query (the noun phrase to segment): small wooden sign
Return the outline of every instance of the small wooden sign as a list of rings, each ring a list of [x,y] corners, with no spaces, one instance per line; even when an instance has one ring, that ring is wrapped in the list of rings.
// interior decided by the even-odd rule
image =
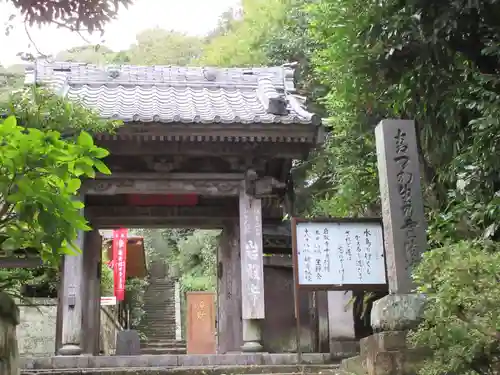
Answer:
[[[387,283],[382,223],[380,219],[323,219],[313,220],[293,219],[292,226],[294,268],[296,273],[296,283],[299,288],[308,288],[312,290],[348,290],[359,289],[368,290],[386,287]]]
[[[302,353],[300,343],[301,324],[298,297],[300,289],[311,290],[383,290],[387,288],[387,277],[384,246],[382,219],[305,219],[293,218],[291,223],[292,239],[292,250],[294,277],[294,300],[297,329],[296,333],[298,362],[302,363]]]
[[[100,302],[101,306],[113,306],[117,304],[117,301],[116,296],[110,296],[108,297],[102,297],[100,298]]]

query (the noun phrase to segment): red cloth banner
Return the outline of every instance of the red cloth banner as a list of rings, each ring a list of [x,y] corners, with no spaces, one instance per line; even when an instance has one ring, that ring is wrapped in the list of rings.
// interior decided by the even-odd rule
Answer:
[[[125,296],[126,265],[127,251],[127,246],[128,230],[125,228],[121,228],[113,231],[113,242],[112,246],[113,252],[113,259],[112,261],[114,273],[114,294],[118,301],[123,301]]]

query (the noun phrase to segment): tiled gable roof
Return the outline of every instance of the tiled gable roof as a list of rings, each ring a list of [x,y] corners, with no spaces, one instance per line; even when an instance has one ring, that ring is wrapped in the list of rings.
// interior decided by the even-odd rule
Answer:
[[[47,84],[58,93],[96,110],[105,118],[121,119],[126,122],[193,123],[278,123],[319,124],[319,118],[304,108],[304,99],[294,94],[293,68],[288,67],[250,68],[212,68],[190,67],[152,66],[147,67],[130,65],[101,67],[83,63],[38,61],[26,71],[26,83]]]

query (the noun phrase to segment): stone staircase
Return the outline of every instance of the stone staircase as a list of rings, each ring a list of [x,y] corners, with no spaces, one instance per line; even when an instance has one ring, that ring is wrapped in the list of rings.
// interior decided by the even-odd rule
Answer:
[[[185,341],[162,339],[157,340],[153,339],[149,339],[141,343],[141,353],[147,355],[177,354],[186,354],[186,345]]]
[[[83,359],[76,357],[58,360],[37,358],[35,361],[23,363],[21,375],[71,375],[75,374],[98,375],[227,375],[303,375],[309,374],[326,375],[340,375],[338,361],[327,360],[320,354],[307,355],[303,364],[296,364],[296,355],[284,354],[269,355],[265,356],[257,354],[258,355],[206,356],[157,356],[123,357],[89,357]],[[178,357],[176,361],[174,357]]]
[[[150,276],[149,285],[144,296],[144,316],[141,322],[141,331],[146,335],[147,339],[141,342],[141,350],[142,354],[186,354],[186,348],[185,342],[176,340],[175,301],[175,281],[168,277],[164,263],[161,259],[152,261],[150,267]]]
[[[233,366],[218,366],[214,367],[202,366],[198,367],[146,368],[122,367],[123,368],[65,369],[37,370],[23,370],[20,375],[71,375],[75,374],[96,375],[165,375],[169,374],[174,375],[272,375],[304,375],[308,374],[327,375],[340,375],[337,365],[289,365],[267,366]]]

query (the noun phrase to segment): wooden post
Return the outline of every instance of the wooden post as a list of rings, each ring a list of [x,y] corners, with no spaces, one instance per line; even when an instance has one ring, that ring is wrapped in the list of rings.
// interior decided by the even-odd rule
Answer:
[[[242,322],[241,318],[242,314],[241,293],[241,271],[239,231],[239,225],[237,221],[233,221],[225,224],[219,239],[218,260],[219,264],[218,268],[217,319],[217,354],[224,354],[231,352],[239,351],[242,344]]]
[[[83,292],[85,304],[83,310],[82,320],[83,324],[82,349],[83,353],[93,355],[99,355],[100,319],[100,290],[101,268],[102,246],[102,240],[98,230],[95,229],[90,232],[86,233],[83,252],[83,260],[84,264],[83,277],[84,281]]]
[[[82,352],[81,342],[82,330],[82,318],[83,302],[82,298],[83,288],[83,252],[76,255],[66,255],[63,260],[64,264],[62,278],[62,294],[61,299],[62,305],[61,312],[62,317],[61,321],[62,327],[62,345],[58,352],[61,355],[80,355]],[[84,232],[80,230],[75,244],[81,249],[83,249],[84,239]]]
[[[243,331],[243,342],[242,351],[247,352],[257,352],[262,350],[262,346],[260,342],[262,338],[260,320],[265,318],[264,289],[263,266],[262,210],[261,200],[248,195],[243,189],[240,193],[239,203],[240,211],[240,239],[241,261],[242,305]]]
[[[383,120],[375,129],[376,142],[381,198],[389,292],[401,294],[412,292],[413,286],[411,275],[412,268],[418,263],[422,254],[426,247],[426,228],[422,195],[420,183],[419,162],[414,121],[406,120]]]

